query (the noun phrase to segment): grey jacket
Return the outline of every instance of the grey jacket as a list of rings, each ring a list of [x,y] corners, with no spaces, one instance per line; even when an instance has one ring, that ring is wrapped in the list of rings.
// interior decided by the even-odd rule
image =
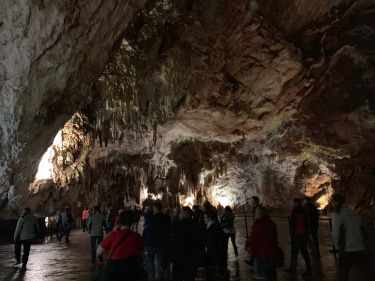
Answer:
[[[333,241],[336,249],[341,250],[345,252],[349,252],[360,251],[365,250],[365,245],[363,231],[363,222],[360,216],[350,209],[344,204],[341,209],[337,212],[332,213],[332,231]],[[340,249],[342,245],[345,248]]]
[[[16,239],[18,234],[21,233],[20,236],[20,240],[26,240],[33,239],[35,235],[34,226],[35,226],[37,231],[39,231],[39,227],[38,222],[36,217],[30,213],[28,213],[22,217],[19,218],[14,236],[15,241]]]
[[[89,218],[88,223],[88,229],[90,230],[91,236],[103,236],[103,227],[105,224],[106,219],[104,215],[101,213],[97,211]]]

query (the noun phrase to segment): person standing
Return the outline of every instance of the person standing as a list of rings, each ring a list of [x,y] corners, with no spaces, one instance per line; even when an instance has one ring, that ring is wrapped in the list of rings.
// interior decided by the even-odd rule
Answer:
[[[82,220],[83,232],[85,232],[87,224],[87,222],[86,217],[88,213],[88,208],[85,204],[84,209],[82,213]]]
[[[236,235],[236,231],[234,227],[234,220],[235,218],[231,208],[227,205],[224,209],[224,213],[221,217],[221,227],[222,227],[225,234],[226,240],[226,246],[228,243],[230,237],[234,249],[235,255],[235,259],[234,257],[233,263],[238,263],[238,253],[237,246],[235,240]]]
[[[170,218],[162,212],[162,203],[155,203],[154,208],[154,215],[151,217],[149,225],[147,229],[147,257],[149,272],[149,279],[155,279],[154,263],[155,257],[157,257],[158,265],[158,275],[157,280],[159,281],[163,279],[164,275],[164,269],[162,265],[164,253],[166,249],[167,243],[170,236],[171,229],[171,225]]]
[[[319,218],[319,212],[316,206],[311,202],[311,198],[306,196],[303,200],[303,206],[306,212],[310,222],[308,230],[308,236],[309,238],[311,234],[313,246],[313,251],[312,255],[316,257],[320,257],[319,242],[318,238]]]
[[[339,281],[345,281],[349,280],[348,277],[351,267],[356,264],[362,267],[366,280],[373,280],[373,274],[368,255],[366,251],[364,232],[364,224],[360,216],[359,216],[353,211],[347,207],[344,196],[337,194],[333,194],[330,202],[333,209],[332,218],[332,236],[334,245],[339,252]]]
[[[105,227],[105,217],[100,211],[100,207],[95,205],[94,210],[94,214],[89,218],[87,226],[91,236],[91,262],[95,264],[96,258],[96,243],[97,241],[98,245],[103,241],[103,227]],[[101,257],[100,255],[98,260],[103,261],[102,255]]]
[[[57,211],[57,215],[55,223],[56,231],[56,236],[58,239],[61,234],[62,228],[61,230],[62,226],[62,220],[60,211]]]
[[[134,232],[138,232],[138,223],[140,219],[140,212],[137,207],[138,206],[134,206],[132,213],[133,217],[133,222],[131,226],[131,230],[136,231]]]
[[[291,253],[291,264],[290,268],[285,270],[288,273],[295,273],[297,264],[297,257],[300,250],[305,261],[306,271],[302,275],[303,278],[312,278],[312,272],[310,258],[307,249],[308,234],[309,224],[309,219],[307,213],[301,205],[301,200],[297,198],[293,198],[294,207],[291,214],[291,238],[292,242]]]
[[[145,209],[143,225],[143,231],[142,236],[145,242],[145,243],[147,247],[147,234],[148,228],[150,221],[151,217],[153,216],[153,212],[150,206],[146,206]]]
[[[62,232],[60,236],[58,238],[59,242],[61,242],[61,238],[64,236],[66,237],[65,242],[65,243],[69,243],[71,242],[69,239],[70,234],[70,230],[72,226],[73,220],[72,216],[70,212],[70,208],[66,207],[64,212],[61,214],[62,228]]]
[[[255,256],[260,270],[260,274],[265,281],[277,281],[277,275],[276,266],[274,261],[277,251],[278,242],[277,233],[277,228],[274,222],[269,218],[267,209],[262,206],[256,207],[255,216],[255,220],[253,225],[251,234],[246,243],[246,247],[250,252],[254,256]]]
[[[14,235],[15,245],[15,251],[16,263],[17,265],[21,263],[21,245],[23,245],[22,269],[26,269],[27,264],[30,251],[31,243],[36,234],[39,230],[39,225],[37,219],[31,212],[30,208],[25,208],[22,216],[18,220],[16,228]]]
[[[112,212],[112,207],[109,207],[106,214],[106,233],[109,234],[109,232],[113,230],[115,221],[114,216],[114,214]]]
[[[194,223],[190,216],[191,212],[191,208],[187,206],[182,208],[179,214],[179,220],[175,224],[173,229],[174,233],[174,237],[172,246],[173,278],[174,281],[191,281],[195,280],[195,270],[194,263],[196,259],[195,247],[194,243],[196,238]]]

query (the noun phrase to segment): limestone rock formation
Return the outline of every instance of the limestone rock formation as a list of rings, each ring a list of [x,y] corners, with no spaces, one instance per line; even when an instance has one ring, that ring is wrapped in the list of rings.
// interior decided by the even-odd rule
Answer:
[[[124,1],[127,7],[107,1],[93,3],[61,22],[63,12],[80,7],[58,6],[34,3],[23,14],[43,13],[45,8],[56,12],[44,20],[47,24],[33,36],[47,39],[34,42],[30,36],[11,37],[2,48],[10,50],[13,41],[24,42],[24,49],[12,49],[13,59],[9,64],[26,72],[13,77],[9,71],[4,74],[1,98],[7,106],[1,107],[2,125],[1,154],[1,205],[6,217],[26,200],[32,198],[34,206],[41,214],[48,214],[70,202],[111,205],[117,208],[138,203],[148,198],[160,199],[167,205],[202,203],[205,199],[223,205],[229,204],[239,210],[247,207],[249,197],[256,194],[270,208],[285,208],[295,196],[310,195],[323,209],[334,190],[349,195],[349,203],[364,209],[375,192],[373,184],[375,178],[373,139],[375,127],[374,101],[375,85],[374,55],[375,33],[373,1],[227,1],[221,0],[187,1],[150,1],[139,11],[134,13],[143,3]],[[30,192],[26,186],[33,181],[38,161],[58,130],[78,108],[87,125],[77,125],[79,138],[70,138],[71,163],[59,167],[55,179],[31,185]],[[32,15],[28,21],[19,20],[23,31],[37,24]],[[16,67],[16,61],[24,56],[28,58],[29,64]],[[56,30],[61,30],[61,37],[48,44]],[[39,54],[40,58],[36,62],[30,50]],[[14,146],[4,146],[12,140],[18,140]],[[81,146],[84,136],[88,142]],[[88,8],[95,12],[85,14]],[[69,172],[75,175],[67,180]],[[68,123],[64,130],[71,131]]]

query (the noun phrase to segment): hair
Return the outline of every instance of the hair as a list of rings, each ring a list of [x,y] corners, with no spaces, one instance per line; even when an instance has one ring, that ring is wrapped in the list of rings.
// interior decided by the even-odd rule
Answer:
[[[293,201],[293,203],[300,205],[301,205],[301,200],[298,198],[294,198]]]
[[[231,210],[230,206],[227,206],[223,209],[226,211],[232,213],[232,208]]]
[[[27,207],[25,208],[24,209],[24,214],[31,213],[31,209]]]
[[[189,218],[190,217],[191,217],[192,210],[191,209],[189,206],[184,206],[181,210],[181,212],[185,212]]]
[[[94,211],[97,212],[95,211],[100,211],[100,207],[97,205],[98,206],[94,206]]]
[[[131,211],[127,210],[125,210],[119,214],[119,219],[121,227],[122,226],[131,226],[131,225],[133,221],[133,216]]]
[[[343,195],[339,194],[334,194],[331,196],[331,200],[335,201],[335,202],[339,203],[340,206],[344,204],[345,202],[345,197]]]
[[[304,201],[311,202],[311,198],[307,196],[303,198]]]
[[[268,217],[269,215],[269,211],[264,206],[260,206],[256,208],[256,214],[257,212],[259,213],[261,217]]]
[[[208,210],[203,213],[206,214],[207,216],[208,217],[212,219],[213,220],[217,220],[217,214],[212,210]]]
[[[160,203],[155,203],[154,206],[159,212],[162,212],[162,204]]]
[[[170,208],[165,208],[164,210],[164,214],[171,216],[169,215],[171,215],[171,211]]]
[[[257,196],[253,196],[249,199],[252,199],[254,202],[259,203],[259,197]]]
[[[199,206],[197,205],[193,205],[192,209],[194,210],[198,210],[199,208]]]
[[[69,207],[65,207],[65,211],[68,211],[69,209]]]

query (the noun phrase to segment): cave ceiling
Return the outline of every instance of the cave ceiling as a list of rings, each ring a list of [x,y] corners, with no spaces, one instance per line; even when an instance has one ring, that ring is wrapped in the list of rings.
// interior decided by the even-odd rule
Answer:
[[[373,144],[375,126],[374,99],[375,1],[225,1],[221,0],[199,1],[118,1],[96,1],[80,5],[62,1],[60,6],[44,1],[31,3],[28,11],[17,5],[7,7],[16,17],[9,17],[0,28],[8,37],[2,42],[2,67],[12,65],[1,77],[1,191],[0,206],[6,218],[18,212],[20,207],[28,204],[41,214],[48,214],[72,202],[111,205],[119,208],[125,205],[138,204],[149,197],[162,200],[167,205],[200,203],[208,199],[216,204],[231,205],[239,210],[245,208],[251,196],[258,195],[267,207],[278,208],[290,205],[291,198],[306,195],[311,196],[323,209],[333,191],[344,193],[355,207],[363,208],[375,192],[373,184],[375,175],[375,150]],[[51,145],[54,151],[52,179],[34,180],[39,161],[59,130],[62,138],[62,145]],[[20,23],[11,28],[11,23]]]

